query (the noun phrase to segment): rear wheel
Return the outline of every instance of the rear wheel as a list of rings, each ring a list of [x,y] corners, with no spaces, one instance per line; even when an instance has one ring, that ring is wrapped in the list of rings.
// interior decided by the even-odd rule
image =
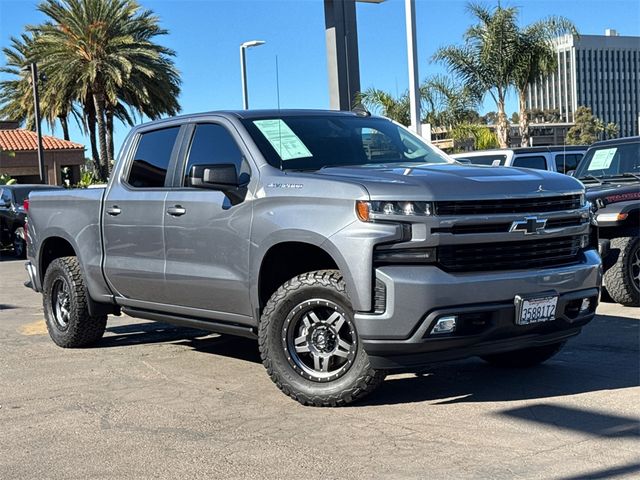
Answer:
[[[489,355],[482,356],[481,358],[491,364],[496,366],[510,368],[526,368],[534,366],[544,362],[552,357],[560,351],[566,342],[564,341],[558,343],[536,347]]]
[[[640,237],[620,237],[611,240],[611,249],[619,251],[618,260],[605,273],[604,280],[607,291],[611,298],[616,302],[626,306],[640,306]]]
[[[276,291],[266,305],[259,328],[259,344],[262,360],[271,378],[282,391],[302,404],[317,406],[339,406],[348,404],[364,396],[375,389],[384,380],[384,373],[371,368],[367,355],[360,343],[353,319],[353,312],[339,271],[327,270],[302,274],[288,281]]]
[[[21,226],[14,231],[13,236],[13,245],[14,255],[18,258],[23,260],[26,256],[26,244],[24,230]]]
[[[105,330],[107,320],[107,316],[90,316],[88,309],[88,293],[85,287],[80,267],[76,257],[63,257],[54,260],[47,269],[43,284],[43,303],[46,322],[49,335],[57,345],[67,348],[85,347],[95,343],[101,338]]]

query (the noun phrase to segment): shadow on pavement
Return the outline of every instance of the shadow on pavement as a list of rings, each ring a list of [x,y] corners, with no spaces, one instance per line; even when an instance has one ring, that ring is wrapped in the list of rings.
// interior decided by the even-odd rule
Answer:
[[[106,332],[112,334],[104,337],[94,348],[108,348],[155,343],[173,343],[191,348],[200,352],[234,358],[255,363],[261,363],[256,341],[246,338],[216,334],[209,331],[175,326],[157,322],[140,323],[107,327]]]
[[[505,410],[497,414],[502,415],[533,423],[549,425],[559,428],[583,433],[599,437],[635,437],[640,436],[640,421],[636,418],[632,418],[563,406],[543,404]]]
[[[584,329],[582,334],[570,340],[563,350],[545,364],[528,369],[508,369],[492,367],[477,358],[432,365],[417,376],[391,375],[375,393],[352,407],[407,403],[428,401],[437,404],[508,401],[554,397],[595,391],[621,389],[638,386],[640,382],[640,362],[639,349],[640,321],[628,318],[600,315]],[[256,341],[238,337],[213,334],[207,331],[178,327],[160,323],[146,322],[107,328],[110,335],[103,338],[96,347],[103,348],[152,343],[173,342],[207,354],[220,355],[260,364],[260,359]]]
[[[181,340],[211,335],[211,332],[201,330],[182,327],[178,327],[166,324],[153,322],[140,323],[107,327],[106,332],[116,334],[104,336],[94,348],[106,348],[155,343],[168,343]]]
[[[479,359],[471,359],[434,365],[416,377],[403,375],[389,377],[377,391],[353,407],[429,401],[438,404],[508,401],[545,398],[597,391],[628,388],[640,385],[640,363],[639,348],[640,320],[600,315],[584,329],[582,334],[570,340],[561,352],[546,363],[529,369],[508,369],[492,367]]]
[[[630,464],[592,472],[569,477],[564,477],[557,480],[594,480],[609,479],[619,477],[631,478],[630,474],[636,473],[635,478],[638,478],[640,473],[640,463],[633,463]]]

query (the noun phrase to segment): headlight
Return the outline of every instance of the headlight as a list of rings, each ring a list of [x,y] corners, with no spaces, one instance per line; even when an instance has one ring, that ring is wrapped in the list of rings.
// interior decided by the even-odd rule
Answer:
[[[358,218],[362,221],[368,222],[377,219],[383,220],[390,217],[415,216],[431,216],[434,208],[430,202],[408,201],[356,201],[356,211]]]

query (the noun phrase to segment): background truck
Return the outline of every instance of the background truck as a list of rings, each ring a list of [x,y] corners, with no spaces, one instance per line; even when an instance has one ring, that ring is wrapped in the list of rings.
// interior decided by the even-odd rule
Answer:
[[[599,237],[603,246],[604,283],[607,291],[613,300],[627,306],[640,306],[640,137],[629,137],[595,143],[590,149],[574,174],[585,184],[588,198],[596,211],[595,216]]]
[[[509,166],[553,171],[566,174],[575,170],[588,148],[587,146],[568,146],[561,145],[557,146],[521,147],[506,149],[496,149],[452,154],[454,159],[480,165]]]
[[[256,338],[266,371],[281,390],[303,404],[322,406],[344,405],[375,389],[388,371],[415,371],[432,362],[478,355],[495,365],[525,367],[545,361],[594,317],[601,281],[601,264],[590,225],[590,211],[581,182],[569,176],[525,169],[460,165],[398,124],[360,112],[274,111],[215,112],[163,120],[134,128],[127,138],[106,189],[70,190],[30,195],[27,268],[34,288],[41,291],[49,334],[61,347],[79,347],[97,342],[103,334],[108,314],[119,314]]]
[[[13,254],[18,258],[25,258],[26,254],[26,248],[24,226],[26,214],[23,204],[33,190],[48,190],[61,189],[62,187],[51,186],[47,185],[14,185],[0,185],[0,250],[5,249],[13,249]]]

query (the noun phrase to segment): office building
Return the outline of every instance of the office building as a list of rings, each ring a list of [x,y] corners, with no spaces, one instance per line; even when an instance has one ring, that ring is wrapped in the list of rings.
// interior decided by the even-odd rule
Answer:
[[[595,115],[606,123],[612,122],[618,124],[620,136],[639,135],[640,111],[640,37],[620,36],[615,30],[607,29],[604,35],[568,35],[558,38],[556,42],[557,58],[557,69],[554,73],[540,79],[529,86],[527,104],[528,110],[540,110],[557,111],[562,122],[573,122],[576,109],[580,106],[589,107]]]

